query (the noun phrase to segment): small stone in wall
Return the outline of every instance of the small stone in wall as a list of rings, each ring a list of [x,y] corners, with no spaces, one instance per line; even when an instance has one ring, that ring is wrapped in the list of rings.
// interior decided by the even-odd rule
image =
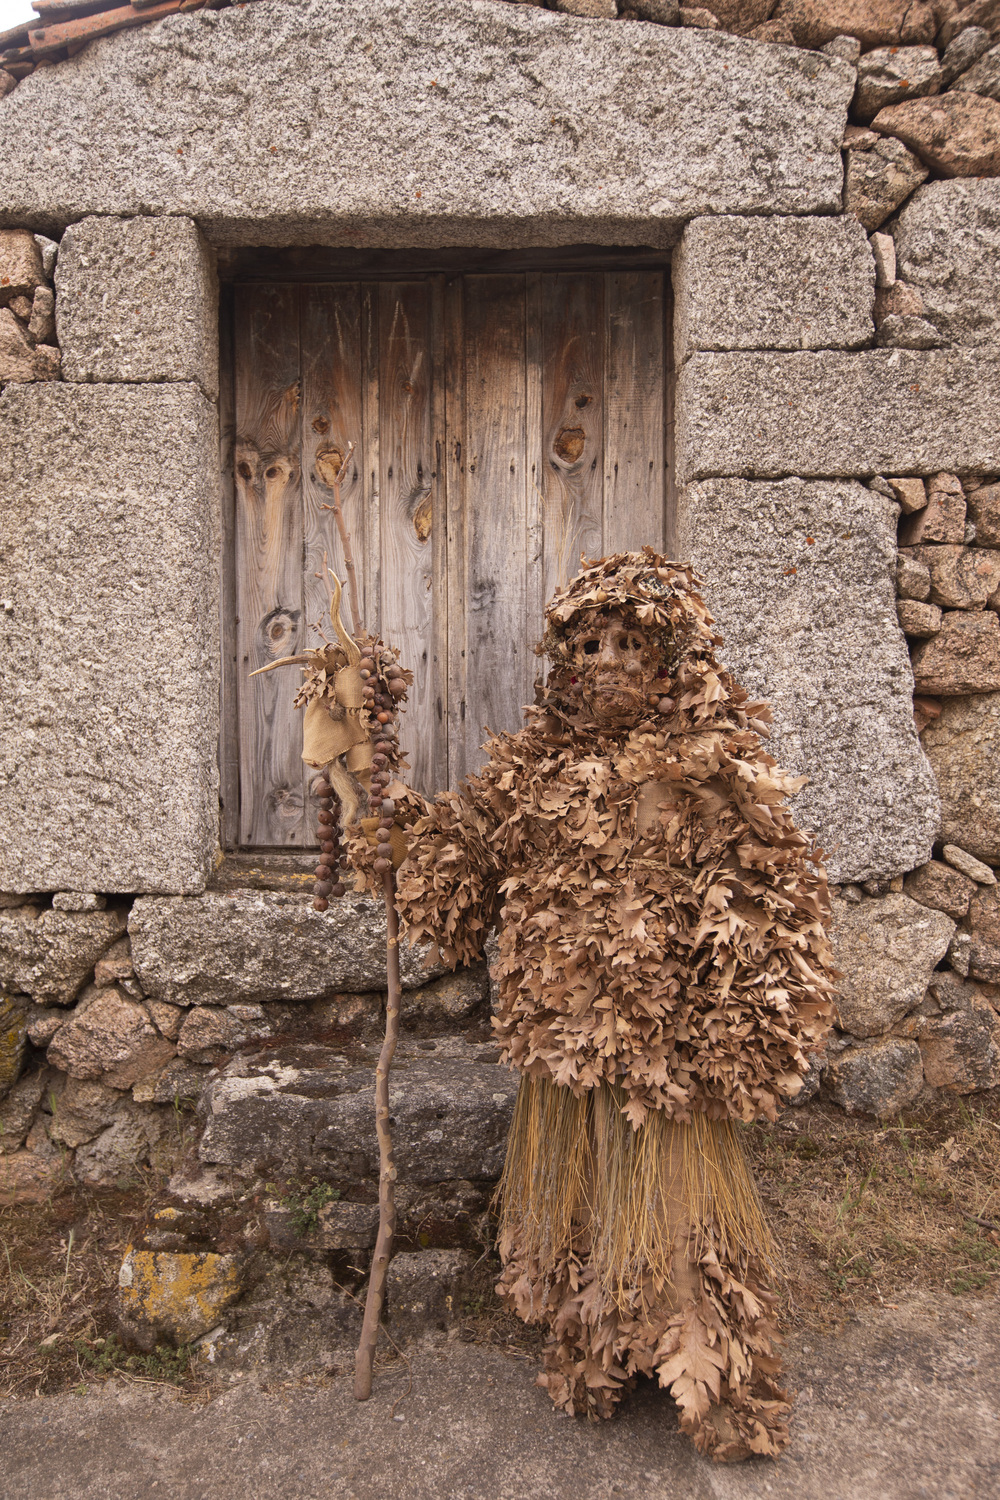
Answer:
[[[997,1087],[1000,1083],[1000,1017],[990,1000],[976,985],[964,983],[953,975],[943,975],[930,991],[938,1000],[939,1013],[923,1021],[917,1034],[926,1084],[963,1095]]]
[[[411,1025],[421,1021],[434,1022],[455,1022],[466,1020],[485,1007],[488,996],[488,977],[485,966],[476,966],[444,977],[421,989],[404,993],[401,1002],[401,1017],[404,1025]]]
[[[74,1149],[93,1140],[107,1127],[128,1114],[128,1104],[125,1094],[96,1081],[69,1077],[58,1094],[54,1096],[54,1106],[48,1128],[50,1138],[65,1146]]]
[[[939,834],[947,847],[956,846],[987,863],[1000,863],[1000,755],[996,752],[1000,739],[1000,693],[984,693],[973,697],[945,699],[940,717],[923,732],[923,744],[939,784],[942,808]],[[966,616],[973,621],[982,616]],[[955,864],[955,855],[948,862]]]
[[[108,951],[95,965],[94,982],[98,987],[104,987],[132,978],[134,974],[134,969],[129,938],[125,936],[114,943]]]
[[[30,904],[14,910],[0,910],[0,985],[29,994],[36,1003],[71,1004],[78,994],[95,963],[125,930],[125,915],[117,910],[88,913],[73,913],[45,910]]]
[[[996,100],[1000,100],[1000,46],[995,46],[988,51],[969,71],[957,79],[953,86],[956,91],[969,92]]]
[[[904,515],[910,515],[922,509],[927,503],[927,496],[923,480],[919,478],[890,478],[889,483]],[[929,592],[929,574],[927,582]]]
[[[44,1007],[31,1004],[27,1009],[27,1024],[28,1038],[34,1047],[46,1047],[60,1027],[67,1023],[71,1015],[65,1009]]]
[[[988,694],[1000,692],[1000,618],[991,611],[971,613],[952,611],[945,614],[940,632],[930,640],[921,642],[913,649],[912,662],[916,692],[943,697]]]
[[[864,52],[882,46],[931,43],[938,28],[933,6],[926,0],[914,0],[901,8],[898,0],[780,0],[773,14],[792,24],[798,46],[814,50],[842,34],[856,37]]]
[[[882,108],[908,99],[938,94],[943,82],[937,49],[932,46],[908,47],[891,46],[874,49],[862,56],[858,64],[858,80],[852,108],[854,117],[867,123],[874,119]]]
[[[891,285],[877,291],[874,310],[875,321],[880,325],[890,314],[905,317],[920,317],[924,311],[924,304],[921,292],[916,288],[901,280],[896,280]]]
[[[0,1103],[0,1154],[7,1155],[19,1150],[23,1145],[52,1073],[47,1067],[43,1066],[22,1075]]]
[[[166,1131],[167,1126],[162,1114],[130,1103],[127,1110],[92,1141],[77,1149],[73,1163],[74,1174],[80,1182],[97,1185],[115,1182],[148,1160],[151,1149]]]
[[[154,1001],[146,1001],[146,1009],[160,1033],[169,1040],[176,1041],[187,1012],[181,1008],[164,1002]]]
[[[709,0],[704,8],[714,15],[721,28],[731,33],[742,35],[750,35],[754,29],[767,22],[769,14],[774,7],[774,0]]]
[[[0,990],[0,1101],[19,1079],[27,1043],[27,1001],[22,997],[11,996]]]
[[[771,19],[763,22],[744,33],[748,39],[770,44],[795,46],[794,34],[790,25],[786,22]]]
[[[866,1038],[884,1033],[920,1002],[936,965],[944,958],[956,924],[943,912],[920,904],[904,894],[892,894],[855,905],[834,899],[832,936],[836,965],[842,972],[836,995],[841,1027],[855,1037]]]
[[[856,64],[861,54],[861,43],[853,36],[842,34],[834,37],[831,41],[824,43],[820,50],[826,55],[837,57],[852,64]],[[790,23],[786,23],[789,27],[791,31]],[[794,31],[791,32],[794,40]]]
[[[886,347],[910,349],[932,349],[942,347],[945,341],[932,324],[922,317],[893,314],[888,314],[879,322],[877,341],[878,347]]]
[[[892,235],[876,232],[870,238],[876,269],[876,288],[885,289],[892,287],[896,281],[896,261],[895,244]],[[876,314],[878,310],[878,302],[876,298]]]
[[[43,1203],[51,1197],[56,1187],[65,1177],[65,1163],[58,1157],[43,1156],[29,1149],[24,1149],[0,1157],[0,1207],[32,1203]]]
[[[952,38],[945,49],[941,62],[942,86],[946,88],[967,71],[990,49],[992,40],[990,33],[981,26],[967,26]],[[973,87],[972,92],[985,92],[977,90]]]
[[[618,12],[616,0],[554,0],[553,8],[558,11],[578,17],[592,19],[616,19]]]
[[[863,140],[853,145],[848,143],[844,196],[844,210],[858,219],[869,232],[876,230],[928,176],[928,169],[901,141],[888,137],[880,139],[871,132],[863,132]]]
[[[942,704],[940,699],[917,695],[913,700],[913,706],[915,727],[918,735],[931,723],[940,716],[942,709]]]
[[[947,864],[965,875],[978,884],[993,886],[997,885],[997,877],[992,868],[963,849],[953,844],[945,844],[942,851],[942,857]]]
[[[244,1003],[221,1007],[195,1007],[187,1013],[177,1037],[177,1051],[180,1056],[197,1063],[218,1063],[229,1053],[251,1041],[274,1036],[292,1021],[296,1013],[294,1008],[285,1005]]]
[[[872,129],[896,138],[912,149],[930,169],[946,178],[992,176],[1000,175],[1000,102],[975,94],[960,92],[949,92],[932,98],[915,100],[883,108],[872,122]]]
[[[155,1071],[174,1055],[174,1046],[158,1035],[143,1006],[129,999],[115,988],[106,988],[81,1013],[77,1012],[66,1026],[61,1028],[49,1046],[50,1063],[76,1078],[101,1079],[111,1087],[129,1088],[141,1078]]]
[[[896,574],[896,590],[899,598],[923,601],[929,599],[931,587],[930,570],[925,564],[905,554],[901,554],[897,559]]]
[[[931,576],[931,601],[947,610],[981,610],[1000,585],[1000,553],[992,550],[952,545],[922,545],[907,550],[928,566]]]
[[[992,548],[1000,548],[1000,484],[990,484],[974,490],[968,495],[967,508],[968,519],[976,526],[976,545]]]
[[[899,599],[897,603],[897,612],[901,628],[906,635],[916,638],[929,638],[939,632],[942,622],[942,612],[938,605],[911,600]]]
[[[679,16],[679,0],[626,0],[622,7],[623,14],[627,13],[628,17],[646,21],[666,26],[677,26]]]
[[[32,297],[36,288],[44,283],[46,278],[41,251],[31,231],[18,229],[0,230],[0,306],[6,305],[14,298],[20,296]]]
[[[927,490],[927,503],[915,513],[907,516],[901,523],[899,530],[899,542],[902,547],[922,542],[962,544],[966,521],[966,502],[960,485],[956,479],[954,486],[945,487],[932,481]]]
[[[59,350],[45,344],[35,345],[24,328],[8,306],[0,309],[0,383],[29,383],[59,379],[61,356]]]
[[[434,1249],[397,1254],[390,1263],[387,1279],[386,1295],[389,1323],[395,1337],[417,1337],[433,1329],[446,1330],[461,1318],[463,1293],[472,1270],[472,1258],[467,1251]]]
[[[897,1113],[915,1100],[923,1086],[923,1070],[919,1045],[911,1040],[893,1036],[853,1044],[832,1058],[827,1073],[827,1081],[832,1099],[849,1114],[860,1114],[883,1118]]]
[[[96,893],[58,892],[53,895],[52,906],[55,911],[82,912],[101,911],[105,909],[107,905],[106,897]]]
[[[918,903],[944,912],[956,920],[960,920],[967,914],[970,901],[977,889],[976,883],[960,872],[939,861],[932,860],[905,878],[904,893]]]
[[[37,288],[34,295],[28,323],[28,333],[37,345],[54,345],[56,332],[54,312],[55,306],[54,293],[50,287],[43,286]]]

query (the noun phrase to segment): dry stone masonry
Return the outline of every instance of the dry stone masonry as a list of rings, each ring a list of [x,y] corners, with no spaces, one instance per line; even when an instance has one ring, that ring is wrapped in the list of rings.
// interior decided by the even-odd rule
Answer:
[[[255,246],[650,246],[673,256],[677,550],[700,568],[736,675],[775,706],[775,755],[808,778],[796,814],[822,846],[833,881],[841,1024],[806,1084],[848,1110],[885,1116],[935,1096],[1000,1088],[1000,252],[1000,12],[990,0],[713,0],[694,8],[668,0],[344,0],[288,0],[105,8],[80,0],[58,32],[40,21],[0,37],[0,1202],[41,1196],[66,1177],[109,1184],[146,1160],[166,1161],[177,1111],[196,1111],[199,1158],[180,1167],[122,1268],[121,1325],[138,1344],[216,1335],[226,1320],[242,1361],[323,1358],[358,1331],[347,1287],[373,1244],[375,1187],[369,1089],[385,986],[383,918],[360,896],[312,913],[303,874],[219,870],[220,478],[231,459],[219,422],[218,250]],[[401,1060],[394,1082],[404,1242],[389,1294],[398,1333],[442,1322],[469,1277],[512,1106],[513,1080],[494,1066],[486,967],[445,975],[426,953],[405,953]],[[233,1225],[251,1191],[269,1194],[263,1219],[223,1244],[216,1215]],[[307,1213],[286,1179],[319,1183],[333,1194]],[[300,1271],[261,1270],[260,1245]]]

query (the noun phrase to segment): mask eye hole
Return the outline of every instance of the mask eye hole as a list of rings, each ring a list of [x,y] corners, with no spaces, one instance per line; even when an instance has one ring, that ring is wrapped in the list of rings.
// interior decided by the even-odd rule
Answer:
[[[592,639],[585,642],[583,647],[585,654],[596,654],[599,649],[599,640],[595,639]]]

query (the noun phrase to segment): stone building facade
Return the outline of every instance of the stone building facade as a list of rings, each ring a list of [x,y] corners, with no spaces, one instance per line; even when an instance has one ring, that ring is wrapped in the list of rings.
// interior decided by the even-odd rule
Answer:
[[[668,263],[673,296],[668,545],[700,569],[736,675],[775,706],[777,757],[809,778],[796,812],[824,850],[835,891],[841,1030],[809,1082],[851,1111],[891,1114],[938,1088],[967,1093],[1000,1085],[1000,301],[1000,55],[996,18],[985,5],[768,3],[686,10],[654,0],[559,0],[556,10],[484,0],[261,0],[179,15],[99,40],[50,67],[24,63],[0,104],[0,552],[2,727],[0,790],[0,1180],[6,1192],[42,1191],[61,1171],[104,1182],[153,1148],[177,1102],[197,1103],[207,1124],[199,1150],[206,1171],[266,1172],[275,1161],[348,1184],[330,1245],[369,1244],[372,1225],[355,1223],[373,1179],[374,1133],[363,1110],[385,976],[380,913],[360,896],[311,911],[307,856],[228,847],[220,811],[220,732],[226,712],[225,494],[234,464],[218,320],[228,267],[253,250],[532,252],[644,247]],[[397,1082],[402,1154],[441,1217],[482,1212],[511,1109],[512,1080],[490,1067],[487,970],[443,977],[407,956],[406,1038]]]

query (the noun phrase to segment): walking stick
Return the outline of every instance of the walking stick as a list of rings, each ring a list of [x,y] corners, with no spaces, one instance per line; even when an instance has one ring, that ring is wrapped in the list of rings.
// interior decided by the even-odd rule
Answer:
[[[332,484],[335,504],[321,507],[333,512],[342,544],[351,607],[353,638],[348,638],[340,622],[341,585],[330,591],[330,576],[324,555],[324,576],[330,595],[331,620],[347,656],[349,666],[335,673],[333,695],[341,711],[358,712],[366,705],[374,710],[376,729],[369,798],[371,809],[379,813],[379,842],[373,871],[381,876],[387,928],[387,1004],[385,1033],[375,1074],[375,1115],[380,1164],[379,1181],[379,1222],[355,1367],[354,1396],[360,1402],[371,1396],[376,1345],[396,1227],[395,1188],[396,1175],[390,1119],[389,1076],[399,1033],[400,1001],[399,917],[396,904],[391,839],[395,805],[384,793],[398,766],[397,704],[405,695],[409,674],[399,667],[395,654],[366,637],[361,618],[352,546],[341,504],[340,486],[355,445],[351,442]],[[320,832],[323,865],[317,871],[315,908],[326,911],[329,895],[343,895],[344,886],[335,882],[339,843],[333,820],[345,799],[335,800],[338,790],[346,795],[346,773],[340,774],[338,758],[327,765],[327,781],[321,779],[317,791],[325,801]],[[323,650],[282,659],[260,670],[296,663],[310,666],[321,685],[318,697],[328,698],[331,673]],[[309,704],[318,695],[308,692],[308,679],[295,702]],[[378,677],[385,678],[385,691],[378,695]],[[344,674],[353,679],[341,686]]]

